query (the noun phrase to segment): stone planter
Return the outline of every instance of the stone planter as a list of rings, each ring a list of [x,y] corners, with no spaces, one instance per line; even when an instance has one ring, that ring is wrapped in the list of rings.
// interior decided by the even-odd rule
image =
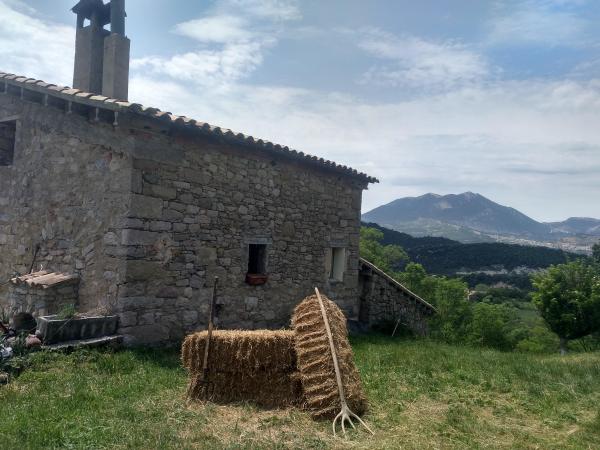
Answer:
[[[48,345],[70,341],[91,339],[114,335],[116,333],[118,322],[118,316],[104,316],[64,319],[60,319],[55,316],[45,316],[38,318],[38,330],[41,334],[43,344]]]

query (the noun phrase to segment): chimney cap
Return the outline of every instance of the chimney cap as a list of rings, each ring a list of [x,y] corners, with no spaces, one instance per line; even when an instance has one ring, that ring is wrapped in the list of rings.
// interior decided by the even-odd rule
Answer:
[[[104,4],[103,0],[81,0],[71,9],[74,13],[87,19],[91,19],[94,14],[96,14],[97,21],[100,26],[103,26],[111,22],[110,7],[110,3]]]

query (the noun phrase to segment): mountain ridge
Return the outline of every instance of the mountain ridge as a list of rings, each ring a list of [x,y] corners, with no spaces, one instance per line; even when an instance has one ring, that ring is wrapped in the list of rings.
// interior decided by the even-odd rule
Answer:
[[[538,222],[514,208],[498,204],[480,194],[468,191],[461,194],[443,195],[428,193],[421,196],[400,198],[375,208],[362,215],[362,221],[378,223],[379,225],[416,236],[437,236],[450,238],[464,243],[487,242],[501,242],[553,247],[583,253],[588,252],[593,242],[600,239],[600,220],[592,218],[572,217],[562,222]]]

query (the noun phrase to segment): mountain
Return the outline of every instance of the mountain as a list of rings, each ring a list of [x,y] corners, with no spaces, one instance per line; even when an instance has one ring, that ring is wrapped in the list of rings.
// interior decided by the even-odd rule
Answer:
[[[409,197],[398,199],[365,213],[361,218],[366,222],[373,222],[385,227],[417,236],[437,236],[449,238],[465,243],[488,242],[502,242],[529,245],[539,245],[559,248],[584,253],[589,251],[592,244],[600,238],[600,220],[584,218],[572,218],[563,222],[549,223],[538,222],[513,208],[498,204],[477,193],[466,192],[461,194],[439,195],[430,193],[419,197]]]
[[[547,224],[553,229],[551,230],[558,232],[574,234],[582,234],[594,236],[600,236],[600,220],[591,218],[572,217],[562,222],[552,222]]]

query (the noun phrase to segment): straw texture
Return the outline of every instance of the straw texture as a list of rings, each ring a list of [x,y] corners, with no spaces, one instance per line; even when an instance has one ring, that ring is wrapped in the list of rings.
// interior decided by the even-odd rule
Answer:
[[[295,335],[295,346],[297,358],[297,362],[306,407],[314,418],[333,418],[339,413],[341,405],[330,346],[317,296],[306,297],[296,308],[292,318],[292,325]],[[338,306],[326,297],[322,295],[335,345],[347,402],[351,410],[360,415],[367,410],[367,400],[362,388],[358,371],[354,363],[353,353],[349,342],[345,316]]]
[[[185,340],[182,347],[182,363],[190,372],[190,383],[188,389],[188,397],[192,399],[209,400],[218,403],[228,403],[246,401],[268,408],[293,406],[301,403],[301,386],[296,369],[296,360],[294,348],[294,332],[287,330],[272,331],[268,330],[247,331],[233,330],[215,330],[212,335],[209,360],[207,382],[202,382],[202,370],[207,331],[189,335]]]

